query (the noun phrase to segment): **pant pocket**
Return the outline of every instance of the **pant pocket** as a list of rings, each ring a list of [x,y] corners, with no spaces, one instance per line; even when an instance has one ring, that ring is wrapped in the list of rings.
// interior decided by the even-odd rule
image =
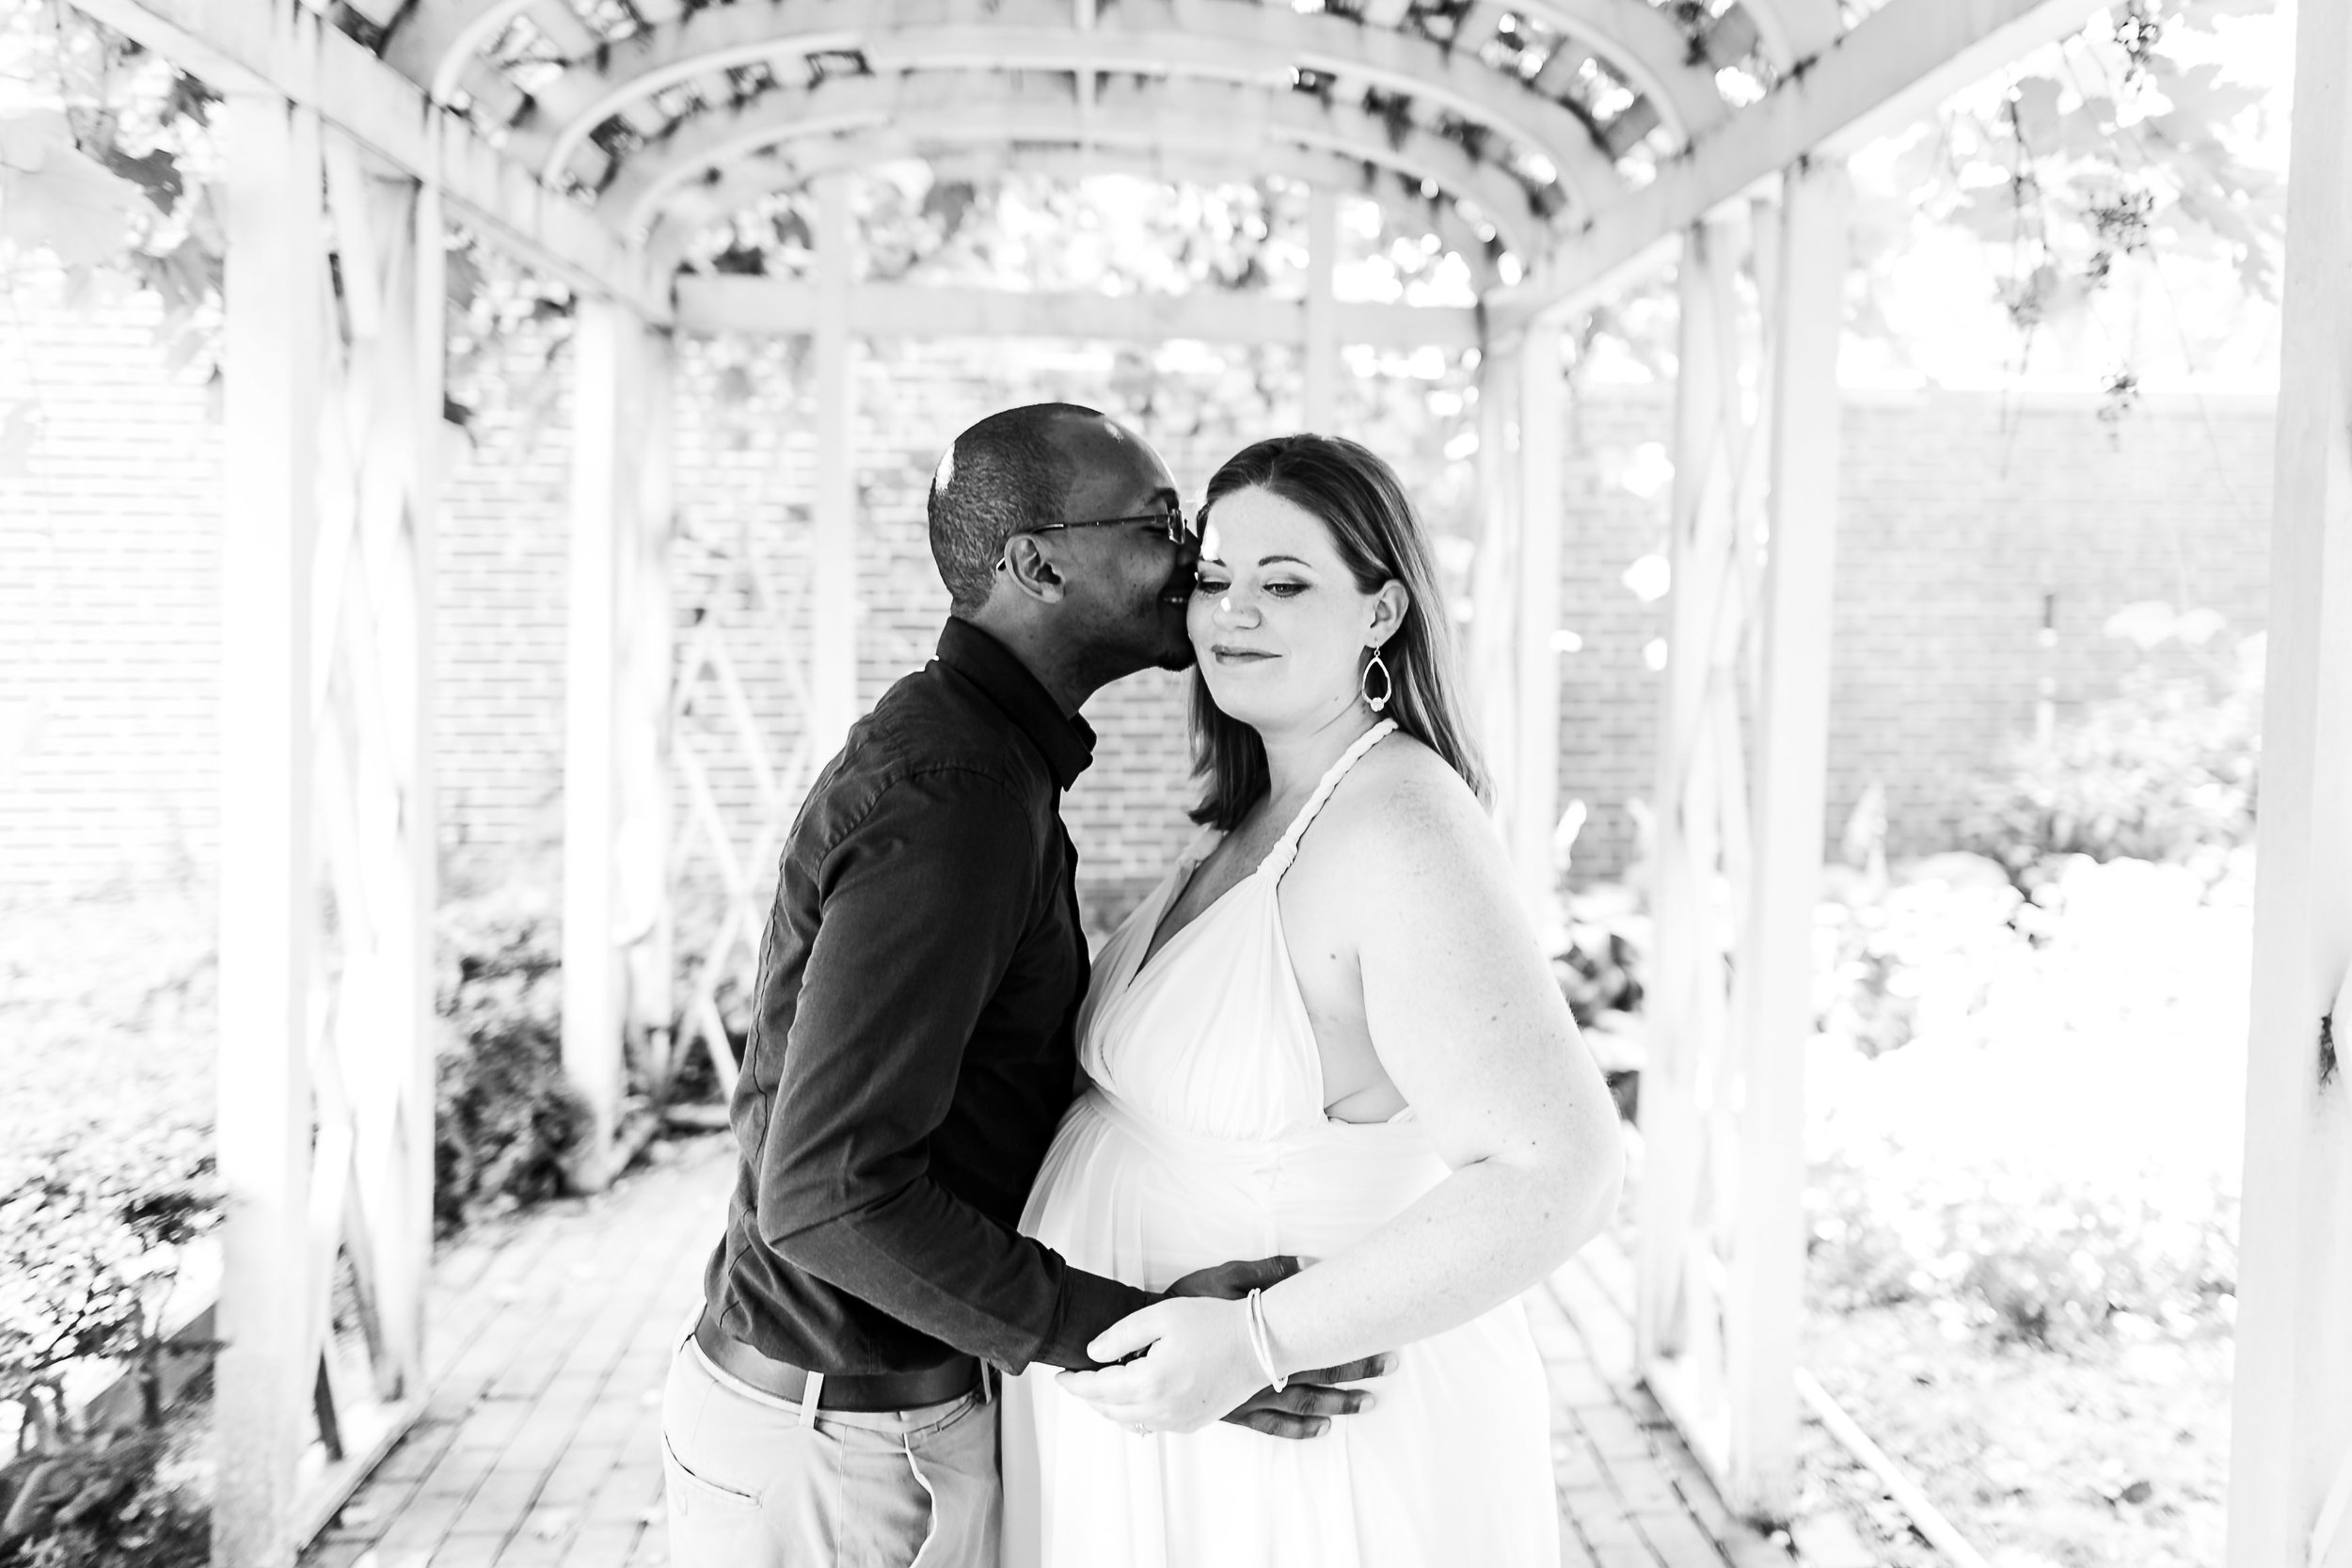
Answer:
[[[725,1486],[698,1475],[680,1460],[665,1433],[662,1438],[665,1481],[675,1508],[679,1498],[695,1507],[756,1511],[760,1504],[758,1496]]]

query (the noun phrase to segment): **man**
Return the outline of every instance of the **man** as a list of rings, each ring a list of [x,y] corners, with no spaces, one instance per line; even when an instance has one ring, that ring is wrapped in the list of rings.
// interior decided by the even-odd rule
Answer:
[[[1000,1496],[989,1368],[1015,1372],[1032,1361],[1087,1370],[1089,1340],[1154,1296],[1077,1270],[1013,1228],[1076,1079],[1073,1023],[1089,968],[1058,797],[1089,763],[1093,737],[1077,710],[1099,686],[1149,667],[1182,669],[1192,660],[1184,625],[1196,553],[1168,468],[1145,442],[1090,409],[1045,404],[993,415],[959,436],[935,474],[929,502],[931,550],[953,604],[934,662],[894,686],[818,779],[789,837],[761,957],[756,1014],[732,1111],[741,1158],[727,1229],[707,1270],[704,1313],[675,1356],[663,1407],[672,1561],[681,1568],[765,1568],[844,1562],[981,1568],[995,1561]],[[1306,1437],[1362,1402],[1361,1393],[1325,1386],[1379,1370],[1368,1363],[1261,1393],[1228,1418],[1275,1436]],[[1296,1267],[1294,1259],[1263,1259],[1191,1275],[1170,1293],[1239,1295]]]

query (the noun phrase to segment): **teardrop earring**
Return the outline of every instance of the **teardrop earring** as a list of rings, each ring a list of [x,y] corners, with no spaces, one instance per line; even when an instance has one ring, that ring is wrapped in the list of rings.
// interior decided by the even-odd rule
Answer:
[[[1363,700],[1375,715],[1385,709],[1393,695],[1393,682],[1391,674],[1378,648],[1375,647],[1362,673],[1359,689]],[[1379,673],[1379,689],[1376,694],[1373,691],[1373,676],[1375,670]]]

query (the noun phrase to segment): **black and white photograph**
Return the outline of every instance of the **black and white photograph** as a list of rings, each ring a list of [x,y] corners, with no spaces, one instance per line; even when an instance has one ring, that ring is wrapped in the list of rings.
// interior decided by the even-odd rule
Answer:
[[[2352,1568],[2352,4],[2344,0],[0,0],[0,1568]]]

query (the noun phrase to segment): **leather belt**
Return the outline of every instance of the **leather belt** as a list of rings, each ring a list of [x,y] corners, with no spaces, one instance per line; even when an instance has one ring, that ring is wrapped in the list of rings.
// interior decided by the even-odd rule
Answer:
[[[980,1382],[980,1364],[976,1356],[959,1355],[945,1365],[914,1371],[876,1374],[824,1374],[818,1398],[818,1408],[867,1413],[911,1409],[947,1402],[973,1390]],[[710,1361],[731,1376],[763,1393],[795,1405],[803,1402],[810,1374],[805,1370],[771,1357],[729,1336],[706,1311],[693,1330],[693,1340]]]

